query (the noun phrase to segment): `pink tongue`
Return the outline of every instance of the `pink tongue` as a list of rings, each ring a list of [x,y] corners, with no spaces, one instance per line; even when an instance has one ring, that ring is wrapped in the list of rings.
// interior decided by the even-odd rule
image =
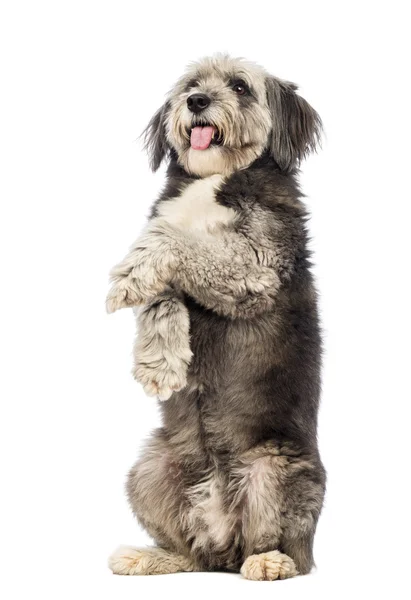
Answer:
[[[213,126],[207,126],[205,127],[197,126],[192,129],[190,139],[191,147],[196,150],[203,150],[207,149],[210,145],[215,129]]]

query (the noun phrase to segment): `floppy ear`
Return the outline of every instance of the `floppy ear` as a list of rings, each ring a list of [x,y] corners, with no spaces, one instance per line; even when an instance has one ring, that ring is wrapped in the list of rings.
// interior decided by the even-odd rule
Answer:
[[[307,101],[296,93],[297,88],[295,84],[283,81],[273,77],[268,77],[266,83],[268,103],[272,118],[272,130],[269,151],[283,172],[288,172],[297,166],[311,151],[315,151],[320,143],[322,128],[322,122],[317,112],[309,105]]]
[[[149,156],[150,167],[153,171],[157,170],[168,153],[170,149],[166,136],[166,119],[170,106],[167,101],[153,116],[142,135],[144,140],[144,146]]]

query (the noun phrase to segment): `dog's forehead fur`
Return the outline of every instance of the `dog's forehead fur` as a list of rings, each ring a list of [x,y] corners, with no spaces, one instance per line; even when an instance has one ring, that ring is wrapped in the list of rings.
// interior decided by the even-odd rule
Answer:
[[[236,79],[244,81],[254,92],[260,101],[264,101],[266,93],[265,86],[265,81],[268,74],[263,67],[250,61],[240,58],[236,58],[221,54],[217,54],[191,63],[187,68],[185,73],[178,81],[171,93],[178,95],[182,93],[188,92],[191,87],[202,87],[211,90],[214,88],[219,89]]]

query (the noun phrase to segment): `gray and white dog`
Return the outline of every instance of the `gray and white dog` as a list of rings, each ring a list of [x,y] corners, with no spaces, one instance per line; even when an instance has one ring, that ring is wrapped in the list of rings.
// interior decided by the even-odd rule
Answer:
[[[112,287],[107,300],[108,312],[139,305],[138,335],[135,347],[135,376],[147,393],[168,401],[161,403],[163,426],[156,430],[128,477],[127,494],[134,514],[158,545],[145,549],[120,547],[109,560],[114,573],[133,575],[212,570],[240,571],[247,579],[272,580],[308,573],[313,565],[313,539],[324,496],[325,474],[317,447],[317,418],[320,390],[321,341],[317,310],[317,298],[310,267],[306,225],[307,214],[296,179],[299,162],[318,145],[321,129],[320,117],[296,91],[296,85],[275,78],[255,64],[220,54],[193,64],[172,90],[163,106],[155,113],[144,134],[154,171],[166,158],[169,162],[166,187],[154,205],[147,226],[123,261],[111,271]]]

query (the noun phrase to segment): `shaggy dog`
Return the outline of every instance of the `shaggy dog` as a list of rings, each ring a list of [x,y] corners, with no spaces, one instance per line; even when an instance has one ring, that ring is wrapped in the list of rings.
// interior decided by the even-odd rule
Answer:
[[[324,496],[325,474],[319,455],[316,436],[320,386],[321,341],[317,310],[317,297],[310,269],[306,224],[307,214],[296,179],[299,162],[317,145],[321,131],[320,117],[296,91],[296,85],[277,79],[253,63],[220,55],[194,63],[177,83],[146,129],[145,138],[154,171],[166,158],[169,162],[166,187],[154,204],[148,224],[123,261],[111,271],[112,287],[107,300],[108,312],[139,305],[135,376],[147,393],[168,401],[161,403],[163,426],[156,430],[128,477],[127,493],[134,514],[156,542],[155,548],[120,548],[109,560],[114,573],[131,575],[213,570],[240,571],[247,579],[272,580],[308,573],[313,565],[313,539]]]

